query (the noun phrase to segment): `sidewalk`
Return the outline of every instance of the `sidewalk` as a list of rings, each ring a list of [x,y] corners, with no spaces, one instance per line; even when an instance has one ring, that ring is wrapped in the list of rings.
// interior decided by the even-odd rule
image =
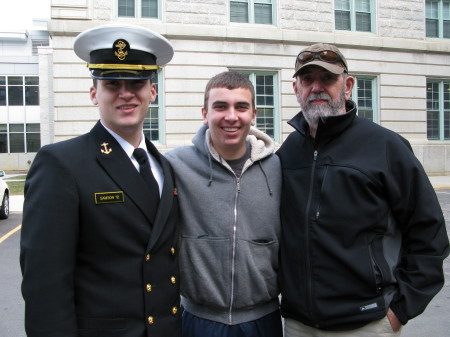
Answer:
[[[450,189],[450,176],[430,176],[429,178],[435,190],[448,189]],[[10,196],[10,211],[13,212],[22,212],[23,202],[24,198],[23,195],[17,195],[13,196]]]
[[[450,189],[450,176],[429,176],[429,178],[435,190],[446,189]]]

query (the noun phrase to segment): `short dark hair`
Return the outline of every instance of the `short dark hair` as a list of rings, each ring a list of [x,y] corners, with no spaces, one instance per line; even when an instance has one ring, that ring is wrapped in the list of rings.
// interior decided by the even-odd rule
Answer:
[[[250,90],[252,99],[252,107],[255,108],[255,91],[253,85],[246,75],[237,72],[231,71],[227,71],[218,74],[211,78],[208,82],[205,89],[204,100],[204,109],[207,110],[208,103],[210,90],[214,88],[226,88],[230,90],[240,88],[242,88]]]

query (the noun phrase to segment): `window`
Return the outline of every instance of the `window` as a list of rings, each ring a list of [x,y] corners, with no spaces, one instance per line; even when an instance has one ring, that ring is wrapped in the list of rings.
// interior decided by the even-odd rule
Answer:
[[[246,75],[247,75],[254,86],[255,90],[255,102],[257,110],[256,121],[256,128],[264,132],[278,142],[279,137],[279,127],[276,116],[278,115],[278,94],[277,77],[276,73],[270,72],[247,72],[239,70],[235,70]]]
[[[117,11],[119,17],[129,17],[152,18],[159,18],[159,0],[117,0],[118,7]]]
[[[39,76],[0,76],[0,111],[5,112],[4,116],[15,116],[14,120],[17,120],[17,112],[21,110],[24,112],[29,110],[38,109],[39,103]],[[35,123],[19,122],[9,123],[7,117],[2,117],[0,124],[0,153],[17,153],[36,152],[40,147],[40,123]],[[33,108],[25,109],[28,106],[34,106]]]
[[[233,22],[245,23],[266,24],[270,25],[274,24],[275,11],[274,0],[230,0],[230,21]]]
[[[161,103],[159,98],[162,94],[159,89],[163,87],[159,84],[161,81],[160,77],[162,72],[158,72],[152,79],[152,83],[156,84],[157,94],[155,101],[150,104],[147,115],[144,119],[144,125],[143,129],[144,135],[148,137],[152,141],[161,142],[160,135],[160,117]]]
[[[40,147],[40,124],[32,124],[13,123],[9,124],[0,124],[0,153],[17,153],[36,152]]]
[[[39,106],[39,78],[36,76],[0,76],[0,106]]]
[[[450,140],[450,80],[427,80],[427,138],[430,140]]]
[[[343,30],[367,32],[373,32],[373,27],[374,13],[372,13],[374,7],[372,1],[374,0],[335,0],[335,30]]]
[[[41,145],[40,140],[40,124],[34,123],[27,123],[26,126],[25,142],[26,146],[25,151],[28,152],[37,152],[39,149]]]
[[[0,153],[8,153],[8,143],[7,139],[8,135],[7,125],[5,124],[0,124]]]
[[[257,114],[256,119],[256,127],[269,135],[270,137],[275,138],[275,97],[275,76],[271,74],[265,74],[261,73],[259,74],[251,74],[250,79],[253,83],[255,88]]]
[[[446,38],[450,38],[450,0],[426,0],[426,37]]]
[[[352,100],[355,101],[358,107],[358,117],[366,118],[374,122],[377,122],[377,109],[376,104],[377,100],[376,87],[376,79],[372,77],[360,76],[355,76],[355,85],[352,91]]]

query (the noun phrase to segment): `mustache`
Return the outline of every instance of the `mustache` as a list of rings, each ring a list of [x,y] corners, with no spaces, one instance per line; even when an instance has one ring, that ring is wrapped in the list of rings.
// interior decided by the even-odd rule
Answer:
[[[307,102],[308,104],[315,100],[323,100],[329,103],[333,100],[331,98],[328,94],[324,93],[320,93],[316,94],[317,93],[313,93],[307,98]]]

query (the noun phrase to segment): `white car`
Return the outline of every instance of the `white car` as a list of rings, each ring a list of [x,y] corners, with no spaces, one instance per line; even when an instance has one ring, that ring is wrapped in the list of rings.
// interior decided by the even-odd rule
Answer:
[[[2,178],[5,174],[5,172],[1,170],[0,171],[0,203],[1,201],[0,208],[0,219],[7,219],[9,215],[9,188],[7,184]]]

